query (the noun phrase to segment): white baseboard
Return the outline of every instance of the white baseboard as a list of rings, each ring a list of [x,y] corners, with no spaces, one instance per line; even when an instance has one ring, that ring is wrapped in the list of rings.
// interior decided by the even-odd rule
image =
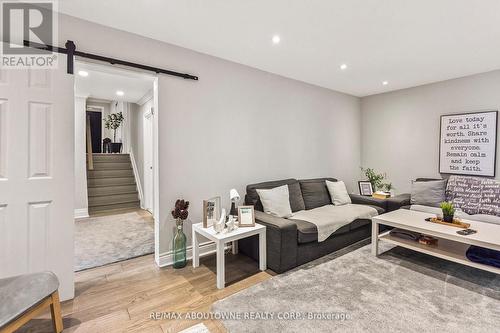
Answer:
[[[89,217],[88,208],[82,208],[78,209],[75,209],[74,212],[74,218],[76,219],[87,218]]]
[[[216,243],[209,241],[210,242],[200,243],[200,257],[216,253]],[[163,267],[168,266],[173,264],[173,251],[171,251],[160,254],[159,259],[157,263],[159,267]],[[192,258],[192,246],[188,246],[186,255],[188,260]],[[227,244],[226,249],[231,247],[231,242]]]

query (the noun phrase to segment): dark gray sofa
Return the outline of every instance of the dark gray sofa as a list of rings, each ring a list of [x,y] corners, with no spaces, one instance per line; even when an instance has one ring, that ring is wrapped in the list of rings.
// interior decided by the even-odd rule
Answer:
[[[267,254],[267,267],[275,272],[281,273],[340,249],[371,236],[371,219],[359,219],[339,229],[326,240],[318,243],[318,234],[316,226],[310,222],[280,218],[264,213],[263,208],[258,195],[255,189],[269,189],[288,184],[292,212],[306,209],[307,210],[331,204],[330,196],[324,180],[337,181],[333,178],[320,178],[303,180],[291,179],[281,180],[248,185],[246,190],[245,203],[254,206],[256,222],[266,226]],[[374,207],[381,214],[388,210],[388,200],[375,199],[358,195],[351,195],[352,203],[369,205]],[[258,258],[258,237],[250,237],[239,241],[239,251],[257,260]],[[391,201],[390,210],[399,209],[397,196]]]

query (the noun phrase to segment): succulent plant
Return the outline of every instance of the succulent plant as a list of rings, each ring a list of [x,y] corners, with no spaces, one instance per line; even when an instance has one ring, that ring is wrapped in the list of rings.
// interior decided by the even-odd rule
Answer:
[[[189,201],[186,201],[182,199],[177,199],[174,208],[171,212],[172,216],[176,219],[180,219],[183,220],[187,219],[188,215]]]
[[[452,202],[446,202],[446,201],[440,203],[440,207],[442,210],[444,216],[453,216],[455,212],[454,206]]]

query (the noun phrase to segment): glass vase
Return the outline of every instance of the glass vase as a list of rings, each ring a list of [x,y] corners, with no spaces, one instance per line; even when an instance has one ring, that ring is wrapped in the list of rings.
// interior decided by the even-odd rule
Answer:
[[[176,233],[173,240],[173,268],[181,268],[185,267],[187,262],[186,257],[186,237],[183,231],[183,220],[178,218],[176,221]]]

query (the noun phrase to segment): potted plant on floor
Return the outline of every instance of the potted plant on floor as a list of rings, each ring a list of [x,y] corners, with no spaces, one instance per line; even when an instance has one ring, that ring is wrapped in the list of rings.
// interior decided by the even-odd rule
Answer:
[[[121,125],[124,119],[121,111],[118,113],[113,113],[108,115],[105,119],[105,128],[113,130],[113,141],[110,145],[112,154],[113,153],[121,153],[122,143],[118,143],[116,141],[116,131]]]
[[[443,221],[449,223],[453,223],[453,220],[455,211],[453,203],[449,202],[442,202],[440,205],[443,215]]]
[[[183,231],[183,226],[184,220],[186,220],[188,216],[189,201],[178,199],[175,204],[174,210],[170,211],[175,220],[176,218],[176,233],[173,240],[173,268],[181,268],[185,267],[187,262],[186,253],[186,237]]]

